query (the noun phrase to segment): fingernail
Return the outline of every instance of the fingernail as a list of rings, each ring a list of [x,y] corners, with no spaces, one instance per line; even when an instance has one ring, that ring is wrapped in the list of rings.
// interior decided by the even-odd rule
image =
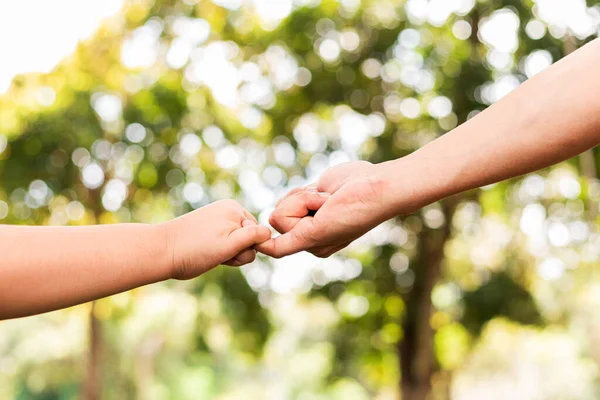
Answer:
[[[324,192],[318,192],[318,195],[324,197],[330,197],[331,195],[330,193]]]
[[[309,192],[317,193],[318,191],[317,187],[315,186],[308,186],[310,187],[306,187],[305,190]]]
[[[242,223],[242,224],[243,227],[255,225],[257,224],[253,221],[249,219],[245,219]]]

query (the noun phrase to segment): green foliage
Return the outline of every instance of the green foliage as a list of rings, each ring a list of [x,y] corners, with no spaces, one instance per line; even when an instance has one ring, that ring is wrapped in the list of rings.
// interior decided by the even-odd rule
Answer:
[[[125,222],[157,223],[221,198],[236,198],[265,222],[274,201],[291,187],[310,182],[330,164],[359,158],[379,162],[404,156],[464,122],[496,100],[491,94],[503,79],[526,80],[525,61],[535,50],[546,50],[554,62],[565,54],[565,42],[585,43],[591,36],[574,39],[547,22],[542,38],[530,38],[525,27],[536,15],[532,0],[477,1],[466,12],[455,10],[439,23],[411,14],[406,1],[370,0],[342,2],[330,0],[307,2],[276,23],[267,22],[248,4],[231,11],[209,0],[191,1],[128,1],[124,10],[50,74],[19,76],[0,101],[0,139],[8,138],[8,145],[0,154],[0,215],[2,223],[70,225]],[[588,272],[598,263],[595,208],[599,197],[598,180],[582,177],[573,161],[537,175],[502,183],[432,205],[416,214],[385,223],[345,251],[324,262],[305,255],[276,261],[263,258],[241,270],[219,268],[193,282],[167,282],[98,301],[92,317],[100,323],[102,358],[102,398],[358,398],[393,398],[399,388],[432,391],[446,398],[454,377],[469,368],[469,360],[494,351],[477,348],[478,340],[492,342],[494,331],[510,336],[516,327],[490,323],[502,316],[522,324],[577,326],[577,320],[593,321],[588,314],[595,282]],[[0,376],[0,398],[74,398],[85,384],[89,306],[0,325]],[[511,11],[519,18],[516,51],[499,54],[480,34],[481,25],[498,10]],[[208,36],[193,43],[183,63],[174,62],[167,54],[185,39],[176,25],[187,18],[210,25]],[[147,65],[126,65],[126,53],[137,33],[152,31],[158,58]],[[434,100],[449,101],[450,110],[433,110]],[[39,101],[46,88],[55,95],[52,102]],[[525,218],[543,211],[541,222]],[[33,331],[45,338],[32,345]],[[201,26],[193,25],[192,35],[202,31]]]
[[[461,321],[464,325],[472,334],[477,335],[481,332],[483,325],[487,322],[498,317],[505,317],[519,323],[523,324],[538,325],[542,324],[542,318],[530,293],[514,281],[510,276],[505,273],[500,273],[493,276],[482,286],[474,291],[465,293],[463,298],[464,306],[464,313]]]

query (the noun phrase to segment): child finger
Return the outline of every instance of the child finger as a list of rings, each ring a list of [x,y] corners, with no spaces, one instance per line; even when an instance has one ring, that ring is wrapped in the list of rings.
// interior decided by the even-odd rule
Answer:
[[[228,236],[231,243],[232,249],[236,254],[257,244],[262,243],[270,239],[271,235],[271,230],[265,226],[254,224],[251,220],[246,220],[242,222],[243,227],[234,231]]]
[[[256,256],[256,250],[252,249],[247,249],[239,253],[235,257],[224,263],[225,265],[234,266],[240,266],[251,263],[255,260]]]

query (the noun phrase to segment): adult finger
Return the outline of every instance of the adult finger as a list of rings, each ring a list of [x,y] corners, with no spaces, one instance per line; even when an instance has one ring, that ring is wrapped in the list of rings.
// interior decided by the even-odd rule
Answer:
[[[279,206],[281,202],[282,202],[291,196],[297,193],[304,191],[306,189],[303,187],[299,187],[291,190],[284,196],[277,201],[276,206],[277,207]]]
[[[320,258],[327,258],[348,246],[351,242],[350,242],[339,245],[319,247],[311,250],[310,249],[310,253]]]
[[[310,191],[301,191],[281,202],[278,207],[274,210],[269,219],[269,222],[274,229],[281,233],[286,233],[293,229],[300,220],[308,215],[310,211],[315,211],[320,209],[331,196],[327,193],[321,193]]]
[[[255,249],[264,254],[275,258],[279,258],[312,248],[317,241],[315,229],[311,218],[302,218],[292,230],[280,236],[254,246]]]
[[[282,202],[286,199],[293,195],[297,194],[297,193],[305,191],[309,191],[316,192],[317,190],[317,183],[313,183],[304,187],[298,187],[291,190],[284,196],[278,200],[277,204],[276,202],[276,208]]]

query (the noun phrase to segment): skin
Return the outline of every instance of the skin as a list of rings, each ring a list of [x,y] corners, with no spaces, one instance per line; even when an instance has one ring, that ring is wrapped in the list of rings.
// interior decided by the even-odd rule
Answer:
[[[24,227],[0,226],[0,251],[2,258],[0,269],[0,319],[30,315],[81,303],[170,278],[191,279],[220,264],[241,265],[252,261],[255,256],[253,247],[270,256],[281,257],[305,250],[321,257],[328,257],[392,216],[411,213],[426,205],[456,193],[527,173],[563,161],[600,143],[600,98],[596,94],[600,81],[596,66],[600,64],[600,41],[596,40],[528,81],[502,100],[459,127],[404,158],[375,165],[362,161],[333,167],[323,175],[315,185],[293,191],[278,203],[269,221],[282,235],[269,241],[270,229],[256,225],[256,220],[234,201],[221,201],[159,226],[136,224],[88,227]],[[315,216],[307,216],[310,210],[318,210]]]
[[[513,92],[472,119],[406,157],[376,165],[362,161],[336,166],[324,173],[315,185],[293,191],[280,201],[271,216],[270,223],[282,235],[256,247],[262,253],[275,257],[281,257],[306,250],[320,257],[326,257],[336,252],[384,221],[395,216],[413,213],[424,206],[454,194],[534,171],[570,158],[600,143],[600,75],[597,67],[600,63],[600,40],[595,40],[526,82]],[[314,206],[315,199],[325,196],[318,192],[325,192],[330,195],[320,208]],[[307,216],[306,209],[319,210],[314,217]]]
[[[21,317],[54,310],[82,303],[167,279],[192,279],[221,264],[239,266],[253,261],[257,252],[251,247],[270,238],[271,233],[269,228],[257,224],[256,219],[233,200],[222,200],[160,225],[134,224],[122,224],[82,227],[54,227],[0,226],[0,253],[2,257],[0,268],[0,319]]]

